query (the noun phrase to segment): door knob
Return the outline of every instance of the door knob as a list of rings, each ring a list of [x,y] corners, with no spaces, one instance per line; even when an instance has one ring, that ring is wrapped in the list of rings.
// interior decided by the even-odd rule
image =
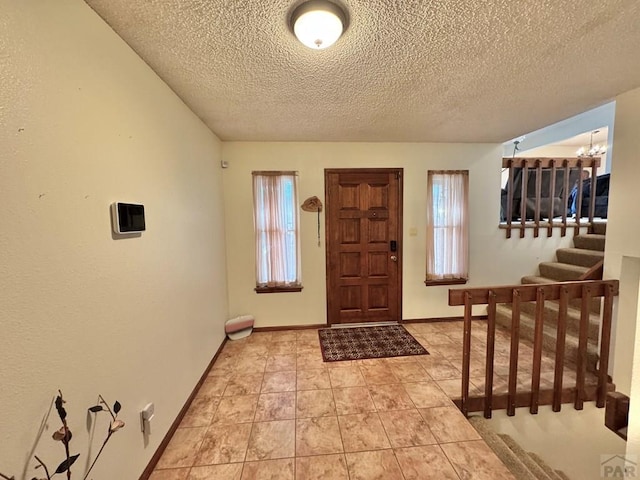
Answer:
[[[391,260],[395,262],[397,261],[397,257],[396,255],[392,255],[390,258]]]

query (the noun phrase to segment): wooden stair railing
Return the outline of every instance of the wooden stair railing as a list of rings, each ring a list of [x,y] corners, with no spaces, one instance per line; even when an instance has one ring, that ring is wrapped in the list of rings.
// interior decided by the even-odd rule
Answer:
[[[604,260],[600,260],[600,261],[591,267],[588,271],[581,275],[579,279],[580,281],[591,280],[601,280],[603,277],[603,268]]]
[[[538,237],[540,229],[546,229],[548,237],[552,236],[554,228],[561,228],[561,236],[565,236],[568,225],[574,226],[574,235],[580,234],[580,228],[590,226],[593,222],[595,210],[595,200],[597,169],[600,164],[600,157],[582,157],[578,158],[503,158],[502,169],[509,169],[507,188],[506,222],[500,224],[500,228],[506,229],[506,237],[511,238],[512,230],[516,229],[520,230],[520,239],[525,237],[525,229],[534,228],[534,237]],[[588,223],[583,223],[580,216],[583,193],[582,188],[578,188],[576,203],[578,212],[575,218],[575,223],[568,221],[568,203],[569,195],[573,186],[569,184],[570,171],[576,169],[580,172],[578,178],[582,178],[583,171],[591,170],[591,192],[589,206]],[[535,209],[532,222],[527,221],[528,178],[530,170],[535,170],[536,174],[535,195],[534,199]],[[519,221],[513,222],[514,192],[514,172],[516,168],[522,169],[522,179],[520,195],[520,211]],[[564,183],[560,199],[562,215],[562,221],[554,221],[554,209],[557,171],[561,169],[564,173]],[[542,171],[550,169],[549,192],[550,192],[548,211],[541,211]],[[547,222],[543,222],[542,218],[547,218]]]
[[[491,418],[492,408],[506,408],[508,415],[514,416],[516,407],[529,406],[531,414],[537,413],[539,404],[551,404],[555,412],[560,411],[562,403],[574,402],[574,408],[580,411],[587,396],[585,384],[590,303],[593,298],[604,297],[599,358],[598,380],[595,394],[597,408],[604,408],[608,385],[608,365],[610,346],[613,299],[619,292],[619,282],[615,280],[599,280],[475,288],[449,289],[449,306],[464,305],[464,325],[461,399],[459,405],[464,415],[471,411],[483,410],[485,418]],[[500,304],[512,304],[512,321],[509,360],[508,393],[505,401],[494,402],[493,390],[496,319],[496,305]],[[488,305],[485,377],[485,390],[483,395],[470,399],[470,376],[472,313],[472,305]],[[530,394],[517,393],[520,308],[521,302],[536,302],[533,357]],[[552,393],[540,391],[540,378],[543,344],[544,302],[559,300],[553,388]],[[567,311],[570,301],[581,298],[581,311],[575,388],[563,388],[565,339],[567,330]]]
[[[627,440],[627,429],[629,421],[629,406],[630,398],[626,395],[619,392],[608,392],[605,410],[605,426],[625,440]]]

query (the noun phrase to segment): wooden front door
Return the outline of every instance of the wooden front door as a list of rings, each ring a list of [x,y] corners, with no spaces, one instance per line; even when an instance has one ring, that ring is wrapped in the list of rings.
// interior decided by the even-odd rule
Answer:
[[[401,319],[402,243],[402,169],[326,169],[325,174],[327,294],[328,323],[333,324],[384,321],[397,321]]]

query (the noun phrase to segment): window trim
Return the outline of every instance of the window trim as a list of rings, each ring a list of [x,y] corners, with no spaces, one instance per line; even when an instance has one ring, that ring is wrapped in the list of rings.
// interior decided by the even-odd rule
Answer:
[[[468,279],[464,278],[459,278],[455,279],[432,280],[425,280],[425,286],[438,286],[455,285],[459,285],[468,283]]]
[[[301,284],[300,286],[280,287],[271,287],[267,286],[265,287],[261,287],[255,286],[254,290],[257,294],[274,293],[283,293],[300,292],[303,290],[303,286]]]

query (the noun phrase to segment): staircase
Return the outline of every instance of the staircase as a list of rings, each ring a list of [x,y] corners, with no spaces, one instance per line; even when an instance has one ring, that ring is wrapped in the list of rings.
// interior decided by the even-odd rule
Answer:
[[[537,284],[581,280],[593,267],[604,259],[606,222],[595,222],[590,233],[574,236],[574,248],[561,248],[556,251],[557,260],[553,262],[543,262],[539,264],[539,275],[522,277],[522,284]],[[581,305],[579,301],[571,301],[567,313],[567,332],[565,346],[565,362],[573,366],[576,362],[578,347],[578,336],[581,313]],[[594,299],[591,303],[589,319],[587,357],[587,371],[595,372],[598,359],[598,341],[600,322],[600,299]],[[544,310],[543,350],[555,353],[559,304],[555,301],[545,302]],[[536,310],[536,302],[523,302],[521,306],[520,327],[520,336],[523,340],[533,342]],[[512,321],[512,310],[510,305],[496,305],[496,323],[510,330]]]
[[[489,446],[500,459],[507,467],[517,480],[570,480],[568,476],[562,471],[551,468],[544,460],[534,453],[527,452],[508,435],[495,433],[490,427],[490,422],[479,416],[473,416],[468,419]]]

